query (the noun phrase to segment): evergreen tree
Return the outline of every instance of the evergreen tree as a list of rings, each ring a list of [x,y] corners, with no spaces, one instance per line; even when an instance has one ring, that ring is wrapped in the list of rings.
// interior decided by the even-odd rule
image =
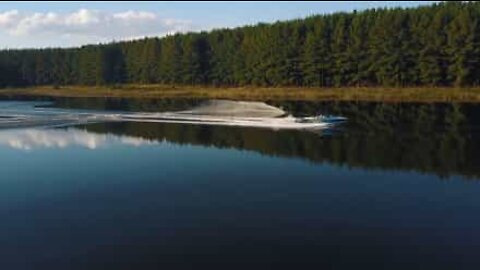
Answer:
[[[142,63],[141,81],[144,83],[156,83],[160,82],[160,64],[161,44],[159,38],[152,38],[150,39],[146,39],[144,42],[142,57],[143,60]]]
[[[328,44],[330,43],[330,38],[331,32],[325,20],[316,20],[311,30],[307,32],[307,35],[304,47],[304,52],[302,64],[303,76],[303,84],[307,86],[331,86],[331,55]]]
[[[353,68],[353,64],[348,57],[349,39],[348,33],[349,23],[349,19],[346,14],[338,14],[331,19],[335,20],[333,32],[332,37],[331,47],[331,51],[333,56],[332,68],[333,76],[333,82],[336,87],[348,85],[348,77],[352,72]]]
[[[478,74],[479,62],[479,45],[480,47],[478,32],[478,19],[470,14],[470,10],[461,8],[458,15],[448,26],[448,44],[447,51],[448,49],[450,63],[448,75],[452,82],[457,86],[474,85],[478,84],[478,78],[474,76]]]
[[[162,40],[161,60],[159,68],[162,75],[161,81],[165,83],[173,83],[181,81],[182,63],[182,54],[180,40],[181,42],[179,35],[175,35],[173,36],[169,36]]]

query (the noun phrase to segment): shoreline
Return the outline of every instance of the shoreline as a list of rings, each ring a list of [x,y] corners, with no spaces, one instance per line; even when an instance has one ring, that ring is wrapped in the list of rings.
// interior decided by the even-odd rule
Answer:
[[[224,99],[254,101],[283,100],[296,101],[341,101],[406,102],[442,103],[449,102],[480,103],[480,88],[412,88],[359,87],[355,88],[324,88],[266,87],[237,87],[225,88],[190,86],[154,85],[131,85],[109,86],[64,86],[57,88],[50,86],[23,88],[12,88],[0,89],[0,98],[31,97],[54,97],[117,98],[139,98],[150,99],[173,98]]]

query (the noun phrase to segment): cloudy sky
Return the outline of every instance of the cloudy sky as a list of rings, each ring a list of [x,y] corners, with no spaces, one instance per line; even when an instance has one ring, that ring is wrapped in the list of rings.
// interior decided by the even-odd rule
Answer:
[[[430,2],[414,1],[394,1],[388,2],[376,1],[354,2],[203,2],[80,2],[0,2],[0,49],[10,48],[67,47],[86,44],[138,38],[146,36],[162,36],[169,33],[190,31],[209,30],[213,28],[230,27],[302,17],[314,14],[321,14],[342,11],[362,10],[367,8],[400,6],[405,7],[416,6]]]

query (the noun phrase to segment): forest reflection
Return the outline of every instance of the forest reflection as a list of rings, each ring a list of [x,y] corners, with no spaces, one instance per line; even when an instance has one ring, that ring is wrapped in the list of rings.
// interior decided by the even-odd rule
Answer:
[[[89,131],[103,134],[111,133],[153,140],[164,140],[174,143],[251,150],[267,155],[305,159],[317,163],[327,163],[356,168],[412,171],[435,174],[442,177],[458,174],[471,178],[480,178],[480,106],[474,104],[450,103],[392,103],[370,102],[316,102],[294,101],[267,101],[267,103],[281,108],[297,116],[328,114],[348,117],[348,122],[332,130],[324,131],[320,134],[300,131],[276,131],[265,129],[175,124],[133,123],[112,123],[96,124],[79,127]],[[189,99],[135,99],[113,98],[55,98],[53,106],[62,108],[151,112],[183,110],[199,104],[203,100]]]
[[[308,115],[320,113],[342,115],[349,118],[348,123],[319,134],[310,132],[289,130],[279,131],[265,129],[173,124],[130,123],[106,123],[89,125],[81,127],[91,132],[120,134],[152,140],[163,140],[179,144],[200,145],[221,148],[231,148],[255,151],[265,155],[306,159],[315,163],[326,163],[355,168],[412,171],[435,174],[442,177],[461,175],[471,178],[480,178],[479,145],[480,131],[476,115],[480,115],[479,106],[460,104],[426,104],[345,102],[327,103],[272,102],[273,105],[282,107],[297,115]]]

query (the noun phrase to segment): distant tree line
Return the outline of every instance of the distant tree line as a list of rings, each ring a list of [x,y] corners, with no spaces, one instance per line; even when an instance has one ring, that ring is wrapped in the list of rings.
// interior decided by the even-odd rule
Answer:
[[[303,19],[229,29],[221,29],[208,32],[177,34],[159,38],[147,38],[133,41],[84,46],[77,48],[21,49],[0,51],[0,87],[43,85],[92,85],[134,83],[155,83],[222,86],[317,86],[321,87],[384,86],[478,86],[480,82],[480,2],[445,2],[416,8],[373,9],[357,12],[313,16]]]

